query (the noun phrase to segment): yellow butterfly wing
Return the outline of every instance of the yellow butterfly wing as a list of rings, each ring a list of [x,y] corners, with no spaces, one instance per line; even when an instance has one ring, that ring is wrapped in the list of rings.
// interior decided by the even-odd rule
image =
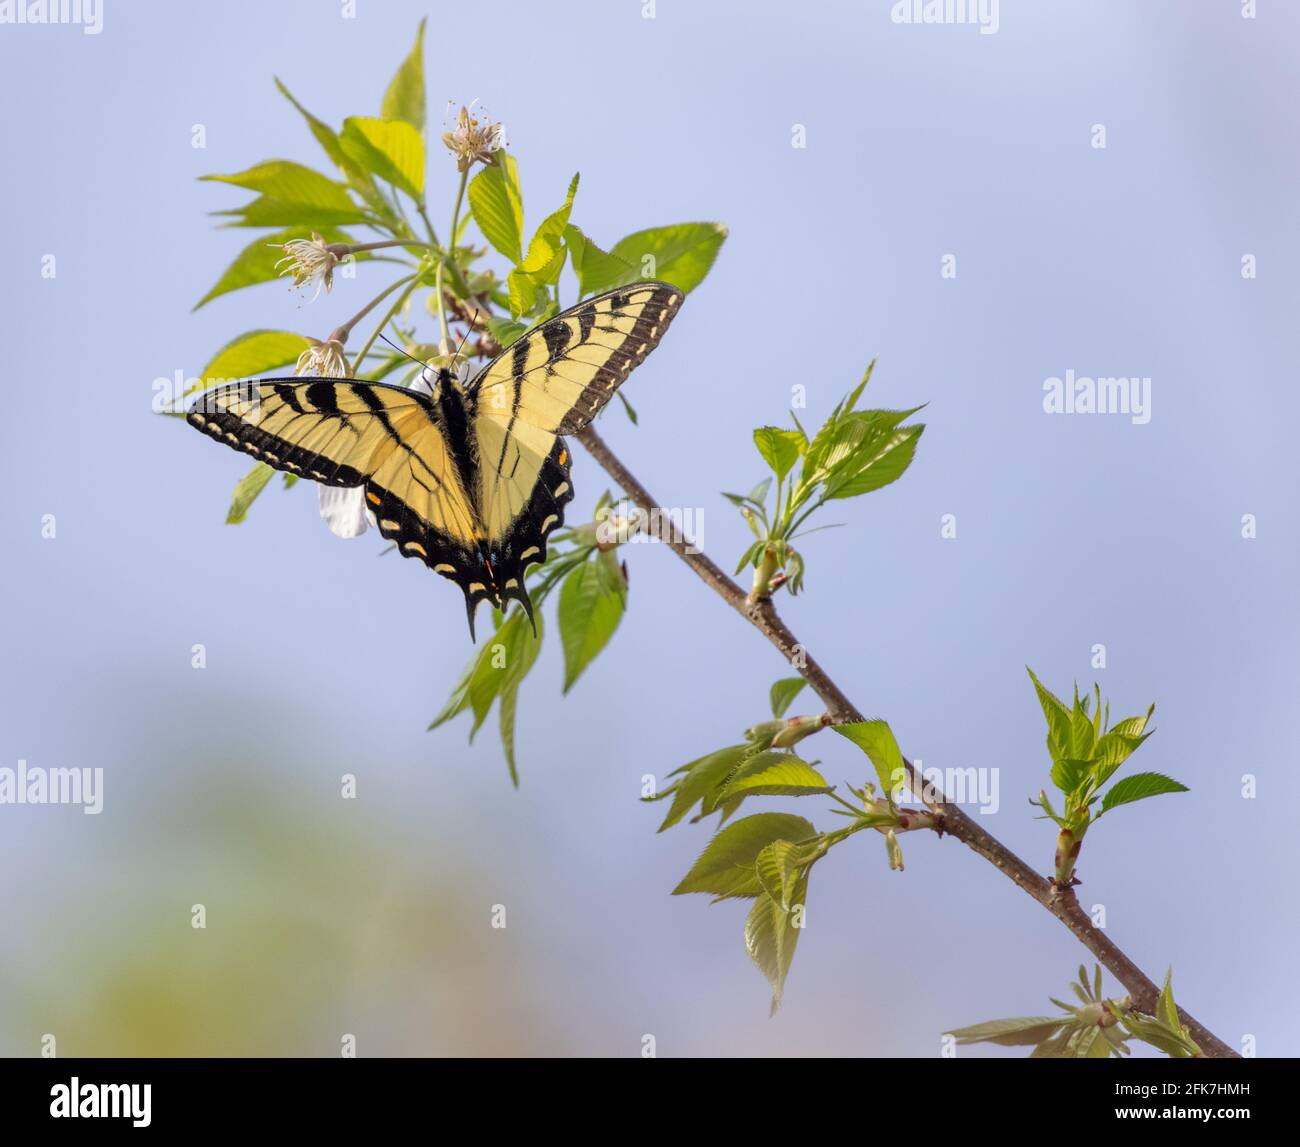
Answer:
[[[202,395],[187,414],[187,421],[204,433],[275,468],[331,486],[365,487],[365,499],[384,537],[394,540],[403,556],[419,558],[434,571],[457,582],[466,595],[473,629],[473,605],[492,596],[480,545],[484,532],[434,406],[424,395],[401,387],[339,379],[294,378],[242,382],[219,387]]]
[[[494,557],[495,577],[504,597],[515,597],[530,608],[523,585],[526,566],[546,559],[546,536],[563,523],[564,506],[573,496],[569,478],[570,454],[560,435],[576,433],[586,426],[612,397],[620,384],[659,342],[682,302],[682,292],[668,284],[646,281],[594,296],[533,329],[511,344],[472,381],[467,389],[477,462],[477,481],[471,495]]]

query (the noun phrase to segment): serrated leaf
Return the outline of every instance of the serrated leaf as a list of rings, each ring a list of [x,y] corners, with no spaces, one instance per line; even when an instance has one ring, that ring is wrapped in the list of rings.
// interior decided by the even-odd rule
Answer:
[[[505,151],[497,151],[495,155],[495,163],[482,169],[469,184],[468,195],[472,215],[481,232],[491,245],[514,264],[521,262],[523,237],[523,206],[516,159]]]
[[[877,719],[830,726],[835,732],[856,744],[869,758],[874,766],[883,792],[890,796],[906,784],[906,772],[901,751],[894,736],[887,723],[882,720]]]
[[[426,104],[423,56],[423,39],[426,20],[422,18],[419,24],[415,44],[395,74],[383,98],[381,112],[383,118],[391,120],[403,120],[422,133],[425,127]]]
[[[1053,782],[1060,791],[1067,795],[1076,792],[1088,777],[1092,766],[1090,761],[1067,758],[1063,758],[1053,762],[1050,774]]]
[[[792,897],[800,879],[810,864],[817,858],[821,843],[819,837],[811,840],[797,841],[782,839],[774,840],[760,851],[754,862],[754,872],[762,891],[785,910],[793,908]]]
[[[1094,770],[1097,786],[1103,785],[1154,732],[1154,730],[1135,735],[1120,731],[1118,726],[1101,736],[1094,749]],[[1120,725],[1128,725],[1126,721]]]
[[[770,692],[770,700],[772,712],[775,718],[782,718],[795,698],[807,684],[803,676],[777,680],[772,686]]]
[[[634,268],[638,278],[662,280],[675,286],[686,294],[696,287],[708,273],[727,234],[726,227],[715,223],[685,223],[651,228],[628,235],[614,246],[611,253]]]
[[[1031,669],[1026,667],[1033,683],[1042,709],[1048,725],[1048,744],[1049,754],[1053,760],[1069,757],[1072,740],[1071,718],[1070,711],[1059,698],[1044,686]]]
[[[719,800],[757,796],[802,796],[829,793],[831,788],[820,774],[810,765],[789,752],[768,750],[756,754],[746,760],[736,769],[718,795]]]
[[[507,281],[512,312],[516,316],[534,311],[540,297],[546,297],[546,287],[558,281],[567,253],[563,240],[580,178],[576,173],[569,186],[565,201],[560,208],[544,219],[531,238],[525,258],[509,273]]]
[[[767,426],[756,429],[753,433],[755,445],[758,451],[774,472],[778,483],[782,482],[799,459],[804,442],[802,434],[798,431]]]
[[[407,193],[418,203],[423,203],[425,172],[425,151],[423,135],[406,120],[363,117],[348,117],[339,138],[340,145],[349,157],[374,175]]]
[[[790,900],[791,907],[787,909],[765,894],[757,897],[745,924],[745,944],[750,956],[767,978],[772,989],[771,1013],[775,1014],[780,1005],[786,980],[802,928],[801,924],[807,892],[808,876],[806,870],[800,875],[791,891]]]
[[[561,586],[557,616],[560,628],[565,664],[563,692],[567,693],[585,669],[607,644],[621,621],[625,608],[625,584],[616,562],[611,573],[608,563],[597,558],[582,563],[566,576]]]
[[[257,462],[236,485],[226,519],[226,524],[238,524],[243,522],[251,505],[265,487],[275,471],[266,463]]]
[[[1020,1017],[989,1021],[958,1029],[951,1029],[946,1033],[955,1037],[959,1045],[988,1042],[1004,1046],[1022,1046],[1039,1044],[1055,1036],[1066,1021],[1066,1017]]]
[[[680,821],[695,804],[718,787],[733,771],[750,750],[750,746],[746,743],[726,747],[704,756],[675,771],[684,774],[673,790],[673,802],[667,815],[657,831],[662,832]]]
[[[746,817],[720,830],[707,845],[687,874],[673,891],[673,895],[692,893],[707,893],[719,898],[758,896],[763,892],[754,866],[759,853],[775,840],[804,841],[817,836],[814,826],[805,818],[785,813],[768,812]]]
[[[569,249],[571,262],[579,283],[579,296],[583,297],[619,287],[636,279],[636,269],[622,259],[603,250],[591,240],[576,226],[568,224],[564,232],[565,241]]]
[[[827,481],[824,496],[828,501],[858,496],[881,488],[899,479],[912,462],[918,442],[924,430],[924,425],[918,424],[892,431],[844,464],[844,468],[833,471]]]
[[[1102,800],[1102,812],[1121,805],[1131,803],[1165,793],[1186,792],[1190,790],[1184,785],[1163,774],[1152,772],[1133,774],[1119,781],[1108,790]]]
[[[528,329],[526,324],[495,316],[489,316],[485,321],[490,334],[503,350],[512,344]]]

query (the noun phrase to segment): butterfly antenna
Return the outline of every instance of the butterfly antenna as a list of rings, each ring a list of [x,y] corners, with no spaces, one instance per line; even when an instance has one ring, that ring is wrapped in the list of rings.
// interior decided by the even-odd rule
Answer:
[[[378,337],[388,344],[405,357],[427,369],[431,365],[409,354],[405,349],[394,342],[381,332]]]
[[[478,310],[476,307],[467,325],[466,330],[461,340],[453,357],[459,358],[462,350],[477,321]]]

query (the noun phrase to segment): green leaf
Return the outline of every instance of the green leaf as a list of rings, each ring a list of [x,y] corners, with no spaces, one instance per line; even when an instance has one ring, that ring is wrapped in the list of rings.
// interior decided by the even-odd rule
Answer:
[[[718,795],[719,800],[753,796],[801,796],[829,793],[832,789],[815,769],[792,753],[773,750],[768,750],[756,754],[743,762],[730,777]]]
[[[1182,1026],[1178,1014],[1172,990],[1172,968],[1166,970],[1168,971],[1157,1002],[1157,1019],[1174,1031],[1181,1031]]]
[[[494,702],[501,699],[501,733],[513,782],[518,785],[513,740],[516,701],[519,684],[535,662],[540,647],[542,632],[540,615],[536,640],[522,609],[516,609],[499,626],[470,663],[443,709],[427,727],[431,730],[467,710],[473,711],[473,723],[470,734],[471,742],[485,720]]]
[[[500,733],[513,786],[518,788],[519,780],[515,751],[514,736],[518,693],[521,682],[533,666],[539,653],[543,634],[543,619],[540,611],[534,616],[537,628],[535,639],[521,609],[514,613],[515,627],[508,635],[510,644],[507,653],[507,663],[500,691],[499,714]]]
[[[262,196],[288,208],[333,210],[356,216],[361,215],[345,186],[306,166],[286,160],[270,160],[256,165],[243,172],[228,175],[216,174],[199,177],[205,181],[223,182],[258,192]]]
[[[1091,761],[1068,758],[1062,758],[1053,762],[1050,775],[1053,782],[1062,793],[1068,795],[1077,791],[1088,777],[1091,769]]]
[[[751,750],[747,742],[718,750],[692,762],[676,771],[685,775],[670,790],[674,798],[667,815],[657,831],[662,832],[680,821],[696,803],[718,788]]]
[[[558,280],[566,258],[566,250],[563,238],[580,178],[576,173],[569,186],[565,201],[561,207],[543,220],[530,240],[526,257],[508,274],[508,286],[512,312],[516,316],[530,312],[536,307],[539,296],[545,297],[545,288]]]
[[[236,209],[212,212],[213,216],[227,218],[226,227],[254,227],[299,228],[324,232],[329,228],[368,221],[366,212],[357,207],[305,207],[263,195]]]
[[[737,565],[733,575],[738,575],[746,566],[758,564],[758,560],[768,543],[765,538],[759,538],[744,551]]]
[[[873,491],[891,483],[901,477],[913,460],[917,444],[924,430],[924,425],[915,425],[892,431],[857,454],[848,462],[829,477],[824,497],[828,500],[849,498]]]
[[[1072,740],[1071,715],[1069,710],[1061,700],[1044,687],[1032,670],[1026,667],[1034,686],[1048,725],[1048,736],[1047,741],[1049,753],[1053,760],[1070,756]]]
[[[571,261],[579,283],[579,296],[583,297],[612,289],[635,280],[637,276],[636,269],[624,260],[603,250],[592,241],[576,226],[569,224],[564,233],[565,241],[570,251]]]
[[[1004,1046],[1018,1046],[1035,1045],[1056,1035],[1068,1017],[1051,1017],[1039,1016],[1001,1019],[951,1030],[947,1033],[956,1037],[959,1045],[988,1042]]]
[[[894,793],[906,784],[906,772],[901,751],[891,730],[885,721],[877,719],[831,726],[834,731],[853,742],[866,753],[874,766],[883,792],[892,799]]]
[[[625,583],[617,562],[611,563],[601,560],[601,555],[578,566],[565,578],[560,591],[558,614],[565,664],[563,692],[567,693],[584,670],[606,645],[619,625],[625,610]]]
[[[517,340],[528,328],[526,324],[490,315],[485,321],[490,334],[503,350]]]
[[[816,838],[816,830],[809,820],[792,814],[768,812],[742,818],[719,831],[711,840],[687,874],[673,891],[673,895],[704,892],[720,899],[734,897],[755,897],[763,892],[754,866],[759,853],[776,839],[797,842]]]
[[[310,113],[292,94],[277,77],[275,82],[279,90],[303,117],[312,133],[329,157],[346,177],[350,186],[361,196],[371,210],[391,224],[396,224],[396,217],[391,206],[380,193],[370,173],[349,157],[341,146],[338,134],[333,128]]]
[[[425,82],[423,60],[423,40],[426,20],[421,18],[414,46],[395,74],[383,98],[381,112],[383,118],[390,120],[403,120],[422,133],[425,127],[426,111]]]
[[[304,336],[289,331],[273,330],[252,330],[237,336],[221,348],[203,370],[201,376],[202,385],[206,387],[224,381],[241,380],[296,363],[301,354],[310,347],[311,341]]]
[[[777,680],[772,686],[770,692],[770,700],[772,712],[775,718],[782,718],[793,701],[807,683],[805,679],[800,677]]]
[[[783,908],[788,910],[793,907],[793,897],[801,876],[818,857],[822,846],[820,838],[798,842],[782,839],[773,841],[761,850],[754,863],[754,871],[762,891]]]
[[[345,153],[368,171],[410,195],[418,204],[423,202],[425,171],[425,149],[422,134],[406,120],[383,119],[364,117],[348,117],[338,140]]]
[[[771,1014],[775,1014],[781,1003],[784,986],[802,927],[803,913],[807,895],[808,875],[806,870],[799,875],[790,893],[788,909],[765,894],[757,897],[745,924],[745,944],[750,956],[767,978],[772,988]]]
[[[481,232],[491,245],[514,265],[522,261],[523,214],[522,197],[515,158],[504,151],[497,151],[495,155],[495,163],[482,169],[469,184],[468,193],[471,213]]]
[[[1071,714],[1072,744],[1072,755],[1076,758],[1087,761],[1092,757],[1096,738],[1093,720],[1088,711],[1088,696],[1080,700],[1076,684],[1074,702]]]
[[[1120,780],[1107,791],[1102,802],[1102,812],[1118,806],[1166,793],[1183,792],[1190,791],[1187,787],[1173,779],[1160,773],[1146,772],[1133,775]]]
[[[196,311],[214,298],[232,291],[278,279],[283,269],[275,265],[284,257],[283,244],[294,239],[311,239],[312,227],[296,226],[256,238],[239,253],[217,282],[192,308]],[[331,227],[317,229],[326,243],[353,243],[352,238],[344,232]],[[358,259],[367,258],[363,253]]]
[[[798,460],[804,443],[804,437],[801,432],[767,426],[756,429],[753,433],[754,440],[757,450],[774,472],[778,483],[782,482]]]
[[[1119,731],[1121,726],[1117,725],[1101,737],[1094,749],[1095,773],[1097,785],[1104,784],[1133,753],[1153,734],[1154,730],[1135,735]],[[1128,725],[1126,721],[1120,725]]]
[[[655,279],[671,283],[684,293],[688,293],[700,283],[709,271],[728,230],[718,223],[685,223],[647,229],[627,236],[616,244],[610,253],[633,267],[637,278]]]
[[[267,463],[257,462],[236,485],[226,519],[226,524],[238,524],[243,522],[251,505],[265,487],[275,471]]]

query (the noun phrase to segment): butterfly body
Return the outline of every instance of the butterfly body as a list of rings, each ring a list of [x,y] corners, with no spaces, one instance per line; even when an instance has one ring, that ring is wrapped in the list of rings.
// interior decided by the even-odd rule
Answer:
[[[593,297],[521,336],[465,385],[448,370],[424,372],[432,393],[358,380],[296,377],[236,383],[207,392],[186,415],[191,424],[213,438],[278,468],[331,486],[364,487],[364,499],[381,532],[404,556],[416,557],[463,589],[472,637],[476,606],[484,600],[501,609],[514,599],[533,617],[524,577],[528,567],[546,560],[547,538],[564,523],[564,508],[573,497],[570,452],[562,434],[579,432],[607,402],[623,379],[656,345],[681,302],[680,292],[666,284],[645,282]]]

